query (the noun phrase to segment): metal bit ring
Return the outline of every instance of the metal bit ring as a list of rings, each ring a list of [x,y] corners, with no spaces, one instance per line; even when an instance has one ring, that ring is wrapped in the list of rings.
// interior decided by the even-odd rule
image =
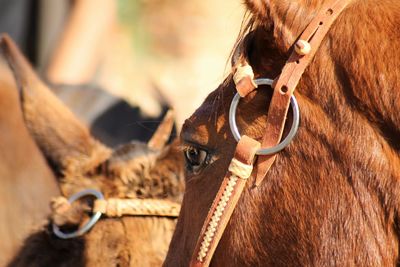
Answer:
[[[293,113],[293,122],[289,133],[282,142],[277,145],[273,147],[267,148],[262,148],[257,151],[256,155],[271,155],[276,153],[282,150],[289,145],[292,140],[295,136],[298,130],[300,119],[300,113],[298,104],[296,99],[294,95],[292,95],[290,101],[292,107]],[[241,98],[237,92],[231,103],[229,114],[229,122],[231,131],[234,137],[237,142],[241,139],[241,135],[237,126],[236,119],[236,111]],[[258,85],[272,85],[273,80],[269,79],[257,79],[253,81]]]
[[[65,233],[61,231],[59,227],[55,224],[53,223],[52,225],[53,233],[58,237],[62,239],[68,239],[78,237],[84,234],[91,229],[100,218],[102,214],[101,212],[95,212],[89,221],[81,228],[73,232],[69,233]],[[87,189],[77,193],[71,196],[67,201],[71,204],[77,200],[85,196],[91,195],[96,197],[96,199],[100,199],[100,200],[104,199],[104,197],[102,193],[96,190],[91,189]]]

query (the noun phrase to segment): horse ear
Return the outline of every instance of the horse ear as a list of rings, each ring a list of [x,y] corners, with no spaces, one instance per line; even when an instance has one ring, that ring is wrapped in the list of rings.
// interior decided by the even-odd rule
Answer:
[[[163,149],[170,137],[174,124],[175,118],[173,110],[169,110],[164,117],[163,120],[152,137],[148,143],[148,147],[156,150],[160,150]]]
[[[254,15],[261,18],[266,16],[269,5],[269,1],[267,0],[246,0],[244,1],[249,11]]]
[[[90,168],[88,164],[96,164],[95,162],[104,160],[109,154],[109,149],[104,146],[92,138],[87,127],[82,124],[72,113],[51,91],[40,79],[36,74],[32,67],[19,50],[17,46],[7,34],[0,37],[0,50],[3,57],[5,57],[14,75],[19,91],[21,102],[21,106],[26,124],[29,131],[42,151],[48,159],[58,167],[58,171],[64,171],[70,168],[77,169],[77,164],[82,168]]]

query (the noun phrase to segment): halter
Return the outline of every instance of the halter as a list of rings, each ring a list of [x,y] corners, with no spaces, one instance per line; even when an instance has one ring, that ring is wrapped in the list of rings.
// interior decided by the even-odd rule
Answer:
[[[62,239],[69,239],[78,237],[83,235],[86,233],[95,225],[102,215],[109,217],[136,216],[153,216],[162,217],[177,218],[180,210],[180,204],[168,200],[160,199],[133,199],[129,198],[123,199],[115,198],[105,199],[102,193],[93,189],[87,189],[72,195],[67,201],[64,197],[60,197],[56,200],[66,203],[69,207],[74,202],[86,196],[92,196],[96,198],[92,210],[92,216],[88,222],[75,231],[66,233],[62,232],[57,224],[53,222],[52,227],[53,233],[58,237]]]
[[[232,132],[238,143],[231,163],[205,220],[190,262],[190,266],[195,267],[209,266],[213,255],[249,178],[251,176],[256,155],[259,155],[257,161],[256,185],[260,184],[275,160],[277,153],[290,143],[297,131],[299,120],[299,110],[293,93],[300,79],[306,68],[310,63],[324,38],[335,20],[351,0],[330,0],[318,13],[308,25],[295,44],[294,50],[283,68],[281,73],[273,87],[274,91],[269,108],[265,133],[261,144],[255,140],[244,135],[241,138],[235,122],[235,113],[240,97],[244,97],[257,88],[258,85],[265,84],[273,85],[269,79],[254,80],[254,74],[251,67],[247,63],[237,66],[234,79],[238,93],[234,97],[231,105],[229,121]],[[292,105],[294,118],[291,130],[286,138],[279,144],[282,136],[290,103]]]

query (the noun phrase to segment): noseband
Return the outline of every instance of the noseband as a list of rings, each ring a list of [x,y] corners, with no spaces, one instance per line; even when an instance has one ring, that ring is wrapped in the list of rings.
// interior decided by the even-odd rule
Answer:
[[[299,110],[293,93],[300,79],[306,68],[310,63],[324,38],[335,20],[351,0],[331,0],[322,8],[308,25],[295,44],[295,48],[284,66],[280,75],[274,83],[267,79],[254,80],[254,75],[250,66],[246,63],[240,63],[236,68],[234,79],[238,93],[233,99],[230,110],[229,122],[233,135],[238,142],[234,155],[227,172],[205,220],[189,265],[193,267],[209,266],[214,253],[246,184],[253,171],[253,164],[258,154],[257,162],[256,185],[261,183],[276,158],[276,153],[288,145],[295,135],[299,124]],[[257,141],[244,135],[240,136],[235,120],[235,113],[240,97],[244,97],[257,88],[261,84],[273,85],[274,91],[269,108],[265,133],[261,144]],[[280,144],[290,103],[292,107],[294,116],[292,127],[286,138]]]
[[[72,195],[67,201],[64,197],[60,197],[58,200],[66,201],[68,206],[72,205],[72,203],[86,196],[91,196],[96,198],[91,212],[92,216],[89,221],[75,231],[66,233],[62,231],[54,221],[52,224],[52,229],[54,234],[61,239],[66,239],[75,238],[83,235],[86,233],[95,225],[102,215],[106,216],[109,218],[118,218],[124,216],[151,216],[160,217],[177,218],[180,211],[180,204],[164,199],[140,199],[124,198],[126,199],[115,198],[105,199],[102,193],[93,189],[87,189]],[[66,209],[62,212],[66,213]]]

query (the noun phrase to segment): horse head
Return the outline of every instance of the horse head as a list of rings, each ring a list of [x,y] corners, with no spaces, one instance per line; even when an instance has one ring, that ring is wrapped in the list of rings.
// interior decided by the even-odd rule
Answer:
[[[60,178],[61,188],[64,195],[68,196],[85,187],[91,187],[105,190],[105,195],[116,197],[124,192],[108,192],[107,188],[102,188],[102,179],[108,180],[113,173],[130,171],[132,176],[138,174],[132,169],[141,156],[147,156],[149,162],[146,167],[154,167],[154,163],[164,157],[167,152],[171,150],[171,146],[166,146],[167,141],[169,140],[174,121],[172,111],[168,112],[163,121],[147,145],[132,141],[113,150],[92,137],[86,125],[82,124],[70,110],[62,103],[40,79],[12,41],[8,36],[3,36],[2,47],[6,53],[8,61],[15,77],[18,86],[21,102],[21,106],[27,127],[38,145]],[[134,177],[117,177],[121,180],[133,178]]]
[[[174,115],[169,111],[148,144],[132,142],[113,149],[106,146],[92,136],[87,126],[80,122],[70,110],[52,93],[50,89],[38,76],[10,38],[4,35],[0,43],[2,51],[13,73],[18,89],[23,118],[30,134],[55,173],[60,190],[66,198],[85,189],[94,189],[102,192],[105,198],[126,198],[143,199],[147,198],[166,199],[176,202],[181,201],[183,162],[178,141],[167,144],[174,124]],[[159,264],[164,259],[167,248],[176,220],[170,217],[131,217],[127,216],[116,219],[103,219],[85,236],[68,241],[57,238],[45,228],[33,233],[26,239],[23,247],[12,262],[12,266],[24,266],[33,262],[38,265],[53,265],[60,261],[69,266],[74,266],[85,263],[89,265],[106,266],[116,261],[125,263],[149,265]],[[99,257],[98,250],[107,247],[106,251]],[[47,251],[45,257],[33,257],[30,255],[43,255],[43,251]]]
[[[252,173],[224,232],[211,262],[212,266],[313,266],[330,265],[339,266],[354,265],[372,266],[395,265],[398,260],[398,234],[397,227],[400,196],[399,146],[397,140],[400,127],[400,93],[399,89],[400,63],[395,55],[400,47],[398,26],[400,5],[392,1],[375,2],[354,0],[349,3],[330,28],[300,80],[295,93],[301,111],[301,123],[297,135],[287,148],[277,154],[274,164],[261,183],[256,185],[256,170]],[[237,90],[231,74],[204,102],[184,124],[181,134],[182,145],[185,149],[186,169],[186,187],[180,216],[164,266],[188,266],[204,221],[225,175],[237,144],[229,127],[229,106]],[[277,78],[293,50],[296,42],[303,31],[328,1],[314,0],[308,1],[245,0],[249,12],[233,54],[233,63],[248,64],[253,68],[255,78]],[[268,118],[275,114],[266,114],[273,91],[270,86],[261,86],[240,101],[236,118],[241,133],[257,140],[262,140]],[[289,112],[286,128],[290,128],[292,117]]]

